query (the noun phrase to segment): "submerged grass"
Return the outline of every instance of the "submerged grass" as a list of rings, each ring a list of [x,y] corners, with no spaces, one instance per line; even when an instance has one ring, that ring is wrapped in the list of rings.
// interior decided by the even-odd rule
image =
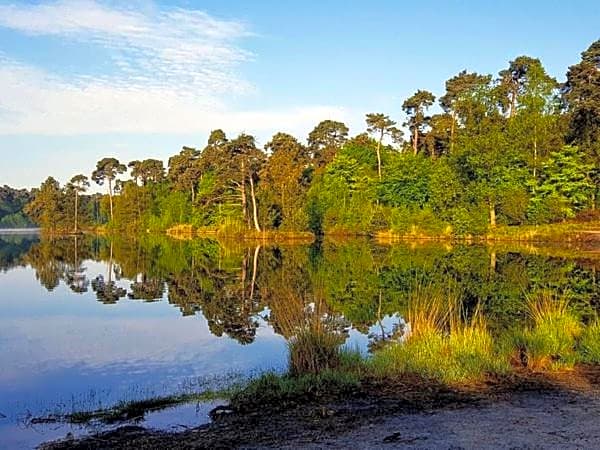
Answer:
[[[125,421],[140,418],[149,412],[173,407],[184,403],[201,402],[207,402],[219,399],[227,400],[231,398],[242,388],[238,383],[222,389],[216,390],[208,390],[203,392],[150,398],[141,400],[129,401],[123,401],[110,408],[91,411],[82,411],[74,412],[58,419],[65,422],[77,424],[84,424],[92,422],[113,423]]]
[[[390,343],[366,358],[358,351],[342,348],[343,337],[317,321],[303,322],[304,326],[297,329],[289,345],[290,356],[288,373],[280,375],[269,373],[255,379],[232,396],[231,408],[242,413],[266,405],[277,408],[332,398],[338,398],[359,392],[371,381],[392,382],[407,375],[448,386],[462,386],[483,381],[490,377],[508,374],[515,370],[547,371],[572,367],[576,362],[600,363],[600,324],[598,320],[584,328],[577,315],[571,311],[567,298],[544,291],[526,301],[530,325],[518,331],[509,331],[497,336],[492,334],[479,307],[467,313],[457,292],[418,285],[409,297],[405,313],[406,327],[401,338]]]

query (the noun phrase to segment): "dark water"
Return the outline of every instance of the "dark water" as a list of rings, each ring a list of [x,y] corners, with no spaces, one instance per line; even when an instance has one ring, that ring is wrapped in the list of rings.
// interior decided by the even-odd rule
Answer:
[[[284,370],[287,359],[286,340],[312,315],[347,336],[347,344],[365,351],[394,331],[414,283],[453,285],[461,292],[466,308],[480,304],[491,326],[500,329],[524,320],[524,298],[539,289],[550,288],[569,296],[584,317],[596,314],[600,300],[600,257],[595,249],[512,247],[411,243],[387,245],[361,240],[302,245],[248,245],[210,240],[178,241],[159,236],[144,236],[138,239],[83,237],[51,240],[32,235],[0,234],[0,447],[25,447],[66,434],[65,427],[31,427],[29,419],[47,414],[96,409],[127,400],[194,391],[225,384],[236,378],[267,370]],[[147,424],[168,427],[170,420],[183,420],[183,412],[159,417]],[[206,410],[198,410],[187,419],[190,425],[206,419]]]

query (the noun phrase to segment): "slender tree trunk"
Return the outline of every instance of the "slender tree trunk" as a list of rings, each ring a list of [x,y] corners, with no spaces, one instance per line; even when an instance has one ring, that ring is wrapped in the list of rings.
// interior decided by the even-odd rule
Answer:
[[[383,130],[381,130],[381,132],[377,147],[377,151],[378,169],[378,175],[380,181],[382,179],[381,166],[381,161],[380,150],[383,137]]]
[[[255,249],[253,261],[253,272],[251,286],[250,299],[252,302],[255,288],[257,273],[257,269],[258,259],[261,247],[259,244]]]
[[[251,175],[249,179],[250,179],[251,196],[253,211],[253,216],[254,226],[256,230],[256,231],[261,232],[261,230],[258,219],[258,215],[256,199],[254,185],[253,176]]]
[[[418,129],[416,125],[416,123],[414,127],[413,138],[413,151],[414,155],[417,155],[418,147]]]
[[[74,265],[75,271],[78,271],[79,266],[78,261],[78,242],[77,235],[75,235],[74,240]]]
[[[379,290],[378,303],[378,320],[381,330],[381,337],[382,341],[385,341],[385,329],[382,322],[381,312],[382,306],[382,292],[383,291]]]
[[[287,207],[286,208],[285,197],[285,187],[283,184],[280,186],[281,192],[281,207],[282,217],[281,221],[283,222],[288,216]]]
[[[113,264],[113,243],[111,239],[110,246],[109,262],[108,267],[108,275],[107,273],[108,279],[108,284],[110,285],[112,280]]]
[[[245,162],[242,157],[241,166],[241,200],[243,219],[244,222],[247,223],[247,208],[246,189],[245,180],[246,182]]]
[[[245,284],[247,276],[247,260],[248,256],[246,250],[244,250],[244,254],[242,262],[241,282],[242,300],[242,310],[245,311],[246,297],[246,288]]]
[[[450,153],[453,153],[454,145],[455,130],[456,120],[456,113],[453,109],[452,114],[451,134],[450,137]]]
[[[533,178],[536,179],[537,171],[537,161],[538,155],[537,134],[537,126],[534,126],[534,130],[533,153]]]
[[[492,229],[496,227],[496,211],[495,204],[491,201],[493,200],[489,200],[489,210],[490,222],[490,226]]]
[[[78,231],[78,192],[79,191],[75,190],[75,219],[74,223],[75,233],[79,232]]]
[[[495,250],[492,250],[490,254],[490,270],[491,274],[495,273],[496,272],[497,260],[497,255]]]
[[[511,101],[510,112],[509,116],[510,118],[514,117],[516,108],[516,102],[517,96],[516,87],[513,87],[513,89],[511,95]]]
[[[113,198],[112,183],[112,179],[109,178],[108,180],[109,194],[109,198],[110,212],[111,222],[113,219]]]

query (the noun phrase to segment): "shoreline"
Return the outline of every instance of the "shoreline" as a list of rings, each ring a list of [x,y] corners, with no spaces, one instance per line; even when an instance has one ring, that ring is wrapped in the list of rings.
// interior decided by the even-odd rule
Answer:
[[[405,376],[391,381],[367,380],[349,396],[326,396],[285,406],[274,404],[260,404],[249,410],[234,411],[225,406],[213,409],[211,423],[180,432],[162,432],[135,426],[127,426],[81,439],[56,441],[43,444],[40,448],[51,450],[65,449],[122,448],[291,448],[310,446],[317,448],[323,446],[369,448],[378,443],[412,443],[400,440],[419,432],[411,424],[424,424],[436,417],[452,417],[458,424],[484,415],[488,426],[501,428],[509,426],[517,442],[528,443],[527,438],[534,439],[525,424],[516,420],[506,424],[502,419],[508,410],[520,412],[533,420],[540,420],[548,416],[548,410],[555,412],[562,404],[568,409],[557,417],[552,416],[557,422],[578,420],[573,414],[589,414],[590,409],[600,412],[600,365],[581,365],[574,369],[549,373],[521,372],[505,377],[492,377],[475,384],[450,386],[414,376]],[[453,443],[452,437],[429,430],[427,437],[428,442],[442,442],[449,445]],[[582,427],[594,440],[587,443],[600,443],[600,425],[594,429]],[[401,424],[406,427],[405,432],[393,432]],[[472,426],[475,432],[479,425],[475,422]]]
[[[532,244],[555,243],[571,244],[580,243],[597,245],[600,250],[600,222],[577,222],[540,225],[511,226],[499,227],[484,234],[463,236],[447,234],[434,235],[416,232],[400,233],[389,230],[370,233],[342,231],[332,231],[317,235],[309,231],[249,230],[228,231],[224,230],[195,228],[190,225],[182,224],[160,231],[149,231],[134,233],[132,235],[162,234],[174,239],[187,240],[206,238],[229,240],[267,242],[287,242],[310,243],[325,239],[344,239],[363,238],[372,239],[375,243],[386,244],[420,241],[464,243],[471,244],[500,243],[528,243]],[[78,236],[86,234],[106,236],[117,235],[131,235],[133,233],[124,233],[103,228],[85,229],[78,232],[61,232],[49,233],[39,228],[28,228],[26,229],[0,229],[0,234],[40,234],[57,238],[64,237]]]

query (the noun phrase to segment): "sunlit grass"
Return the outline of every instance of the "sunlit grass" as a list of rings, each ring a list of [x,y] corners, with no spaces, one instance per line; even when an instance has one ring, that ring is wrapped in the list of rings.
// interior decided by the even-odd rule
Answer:
[[[582,334],[582,325],[577,316],[570,311],[568,301],[565,296],[558,296],[548,291],[543,291],[528,299],[527,306],[532,326],[521,330],[513,331],[513,344],[522,354],[521,358],[528,368],[535,370],[543,370],[573,367],[578,357],[576,350],[577,339]]]
[[[495,351],[494,341],[485,321],[477,309],[469,320],[462,309],[458,307],[459,300],[456,294],[418,287],[410,297],[406,315],[408,328],[404,341],[393,343],[374,354],[370,362],[371,369],[379,376],[392,376],[409,373],[450,383],[473,381],[483,378],[488,373],[505,372],[508,368],[507,360],[499,359]]]
[[[458,301],[458,297],[453,293],[447,293],[439,288],[417,284],[411,293],[408,303],[406,314],[406,320],[410,327],[406,333],[411,337],[417,337],[420,335],[429,335],[433,333],[441,333],[445,331],[456,313]]]
[[[579,352],[582,360],[587,363],[594,364],[600,364],[600,320],[597,320],[585,328],[581,336],[579,347]]]
[[[502,373],[508,370],[508,366],[505,360],[499,359],[494,351],[494,342],[491,335],[485,326],[480,322],[470,322],[453,329],[448,333],[435,332],[429,331],[409,338],[404,342],[391,344],[374,355],[371,361],[371,366],[375,373],[381,376],[393,376],[406,373],[413,374],[449,383],[456,383],[479,380],[491,373]]]

